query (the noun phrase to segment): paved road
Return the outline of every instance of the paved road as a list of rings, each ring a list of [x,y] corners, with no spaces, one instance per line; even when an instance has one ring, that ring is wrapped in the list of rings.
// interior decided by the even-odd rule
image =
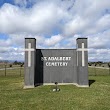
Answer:
[[[13,68],[6,68],[6,70],[18,69],[22,67],[15,67]],[[3,70],[5,70],[5,68],[1,68],[0,71]]]
[[[104,69],[110,69],[106,67],[96,67],[95,68]],[[95,66],[90,66],[89,67],[93,68]]]

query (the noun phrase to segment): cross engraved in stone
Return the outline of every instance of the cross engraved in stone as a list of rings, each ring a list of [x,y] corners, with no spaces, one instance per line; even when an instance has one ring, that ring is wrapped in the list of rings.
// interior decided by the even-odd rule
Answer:
[[[28,43],[28,48],[25,48],[25,51],[28,51],[28,67],[31,67],[31,52],[36,50],[33,48],[31,48],[31,43]]]
[[[77,51],[82,51],[82,66],[85,66],[85,61],[84,52],[89,50],[86,48],[84,48],[84,43],[82,43],[82,48],[78,48]]]

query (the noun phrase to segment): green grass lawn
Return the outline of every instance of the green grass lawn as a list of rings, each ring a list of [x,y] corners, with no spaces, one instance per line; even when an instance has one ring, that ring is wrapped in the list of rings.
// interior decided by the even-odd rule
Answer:
[[[23,89],[23,77],[15,76],[6,76],[8,77],[1,76],[0,79],[0,110],[110,110],[110,76],[91,76],[90,75],[89,80],[95,80],[95,82],[88,88],[79,88],[75,86],[71,85],[65,86],[59,86],[61,90],[60,92],[52,92],[52,87],[54,86],[40,86],[33,89]]]

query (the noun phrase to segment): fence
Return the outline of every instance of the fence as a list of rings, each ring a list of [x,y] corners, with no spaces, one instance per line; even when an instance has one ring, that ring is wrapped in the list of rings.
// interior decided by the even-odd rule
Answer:
[[[24,76],[24,67],[20,67],[20,65],[15,66],[11,67],[7,66],[9,65],[5,65],[3,66],[2,64],[2,68],[0,65],[0,76]],[[92,67],[88,67],[88,70],[89,76],[95,76],[104,75],[102,76],[106,75],[110,75],[110,68],[100,67],[90,66]]]
[[[0,76],[23,76],[24,74],[24,67],[21,67],[21,65],[12,65],[11,67],[8,65],[0,65]]]
[[[110,68],[105,67],[101,67],[91,66],[92,67],[88,67],[88,72],[90,76],[92,75],[93,76],[97,76],[102,75],[102,76],[106,75],[110,75]]]

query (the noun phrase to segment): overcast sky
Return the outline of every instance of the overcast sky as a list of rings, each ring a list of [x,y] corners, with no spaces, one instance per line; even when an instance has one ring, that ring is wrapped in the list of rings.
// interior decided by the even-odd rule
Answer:
[[[81,37],[87,37],[88,39],[89,55],[89,61],[110,61],[110,0],[0,0],[0,60],[24,60],[24,54],[23,50],[24,46],[24,38],[27,37],[33,37],[37,39],[37,43],[36,47],[39,48],[59,48],[57,49],[66,48],[76,48],[76,38]]]

